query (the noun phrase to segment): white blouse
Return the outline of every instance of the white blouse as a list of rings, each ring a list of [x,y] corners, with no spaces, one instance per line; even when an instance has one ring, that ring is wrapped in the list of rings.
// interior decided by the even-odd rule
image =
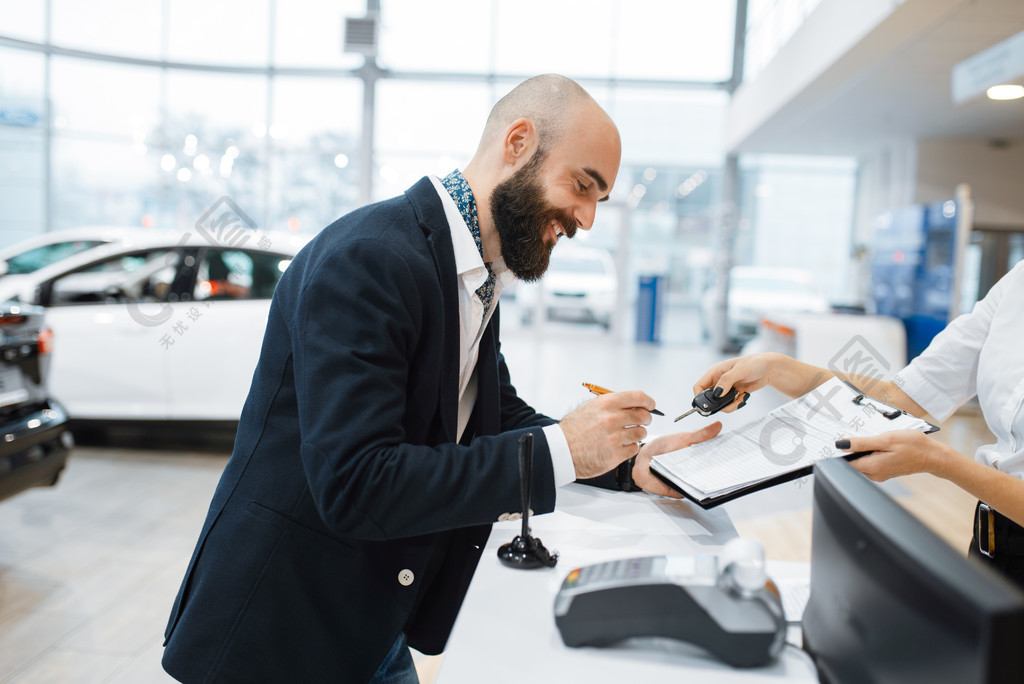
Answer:
[[[926,350],[893,378],[893,382],[936,419],[943,422],[958,408],[977,394],[985,421],[996,438],[996,443],[981,446],[976,452],[975,459],[1024,480],[1024,305],[1024,261],[1021,261],[992,287],[988,294],[967,314],[959,316],[937,335]]]

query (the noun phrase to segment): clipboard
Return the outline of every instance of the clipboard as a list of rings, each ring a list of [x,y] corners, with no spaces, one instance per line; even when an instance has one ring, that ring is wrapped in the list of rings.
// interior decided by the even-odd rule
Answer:
[[[844,380],[833,378],[817,388],[775,409],[759,420],[702,443],[651,458],[651,471],[674,490],[704,509],[709,509],[743,496],[811,474],[815,462],[824,458],[842,458],[853,460],[871,452],[848,453],[834,448],[834,441],[839,438],[877,435],[893,430],[916,429],[928,434],[938,431],[938,427],[868,395]]]

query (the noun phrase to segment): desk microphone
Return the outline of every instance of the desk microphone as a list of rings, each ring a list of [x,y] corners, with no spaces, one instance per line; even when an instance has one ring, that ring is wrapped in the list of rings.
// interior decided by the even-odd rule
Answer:
[[[533,569],[541,567],[554,567],[558,559],[558,552],[550,553],[537,537],[530,535],[529,523],[532,475],[533,439],[532,433],[526,433],[519,439],[519,451],[521,486],[522,520],[521,534],[499,548],[497,554],[501,562],[510,567],[521,569]]]

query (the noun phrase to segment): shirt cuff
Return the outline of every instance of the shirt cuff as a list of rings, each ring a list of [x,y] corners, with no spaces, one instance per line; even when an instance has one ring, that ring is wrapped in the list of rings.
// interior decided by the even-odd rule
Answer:
[[[576,480],[575,468],[566,438],[559,425],[556,423],[543,428],[550,454],[554,478],[554,484],[556,488],[572,483]]]

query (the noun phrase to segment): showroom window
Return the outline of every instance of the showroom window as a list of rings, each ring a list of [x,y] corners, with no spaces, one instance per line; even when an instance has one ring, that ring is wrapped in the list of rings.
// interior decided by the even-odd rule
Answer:
[[[174,0],[166,3],[168,48],[166,56],[169,61],[208,64],[265,65],[269,63],[270,30],[269,0]]]
[[[154,163],[160,174],[160,183],[157,195],[159,226],[189,229],[219,197],[228,196],[259,226],[265,225],[269,191],[266,161],[272,142],[268,125],[267,80],[262,76],[168,70],[166,78],[167,100],[166,121],[163,127],[163,145],[159,147]]]
[[[139,225],[139,218],[147,212],[148,199],[159,180],[154,137],[159,119],[160,77],[156,70],[63,57],[52,57],[51,85],[53,108],[53,227],[60,229],[90,225]]]
[[[855,159],[846,157],[821,157],[778,155],[746,155],[741,160],[741,213],[735,251],[737,264],[771,267],[799,267],[811,272],[827,299],[834,304],[844,304],[857,298],[850,290],[851,284],[856,280],[851,272],[851,249],[857,164]]]
[[[289,0],[285,3],[278,0],[275,4],[276,9],[273,25],[273,61],[275,65],[286,67],[309,67],[347,69],[355,69],[362,65],[363,57],[356,53],[347,53],[342,50],[342,28],[346,17],[360,17],[366,14],[366,0]]]
[[[552,2],[548,0],[458,0],[446,3],[447,12],[438,12],[434,5],[417,0],[381,0],[381,64],[398,71],[502,74],[564,73],[582,79],[625,79],[687,81],[714,83],[727,81],[731,74],[735,2],[708,3],[697,0],[593,0],[584,4]],[[524,26],[523,17],[544,17],[544,21],[531,20]]]
[[[60,46],[106,54],[157,59],[161,57],[163,0],[91,0],[87,3],[76,0],[49,0],[52,25],[51,43]]]
[[[0,0],[0,14],[3,18],[2,28],[0,28],[0,33],[13,38],[41,43],[45,41],[45,26],[46,4],[45,0]]]
[[[272,113],[268,133],[270,154],[266,228],[271,230],[315,233],[358,206],[362,85],[357,79],[278,77],[272,80]]]
[[[377,142],[376,159],[378,177],[374,179],[375,199],[381,199],[402,193],[424,174],[445,175],[457,167],[464,167],[474,153],[488,113],[500,94],[514,84],[494,87],[486,83],[445,83],[398,80],[387,80],[378,83],[376,119]],[[414,111],[410,109],[409,103],[416,103]]]
[[[604,90],[606,105],[630,99],[623,80],[611,91],[600,83],[609,79],[669,80],[638,96],[654,101],[684,91],[670,82],[720,84],[729,76],[735,6],[731,3],[596,0],[586,10],[530,0],[526,8],[558,13],[554,20],[533,27],[529,44],[547,44],[546,50],[523,50],[524,37],[509,13],[525,9],[501,0],[458,0],[447,13],[412,0],[380,0],[379,65],[394,71],[368,77],[352,71],[362,65],[363,57],[343,49],[344,19],[367,15],[366,0],[299,0],[287,3],[271,0],[100,0],[87,8],[67,0],[44,0],[19,5],[0,34],[37,40],[39,52],[65,48],[85,51],[82,55],[53,54],[49,76],[53,132],[47,147],[45,120],[38,126],[50,170],[33,180],[37,204],[24,191],[2,220],[13,221],[19,212],[29,231],[93,224],[118,224],[188,230],[219,197],[228,196],[262,229],[314,232],[364,201],[361,174],[370,169],[373,199],[398,194],[423,173],[445,173],[470,158],[489,106],[528,72],[559,71],[580,79],[595,93]],[[684,151],[673,163],[689,163],[694,148],[684,143],[672,114],[646,127],[667,142],[649,149]],[[360,156],[364,150],[364,82],[374,86],[373,166]],[[40,70],[32,82],[46,84],[41,55],[9,50],[34,60]],[[438,104],[408,116],[410,101]],[[565,27],[589,39],[566,41]],[[690,141],[717,140],[714,133]],[[53,18],[47,35],[44,17]]]
[[[623,164],[613,198],[624,205],[629,233],[627,240],[620,243],[630,251],[627,267],[623,272],[631,300],[641,276],[656,275],[666,276],[666,286],[672,307],[694,307],[710,280],[711,257],[718,206],[728,95],[719,91],[667,91],[636,88],[617,88],[612,91],[606,106],[619,123],[623,138]],[[594,229],[591,241],[616,251],[621,246],[605,237],[608,232]]]
[[[46,160],[46,121],[44,55],[0,47],[0,209],[0,244],[10,244],[25,236],[41,233],[45,229],[46,201],[45,192]]]
[[[686,0],[596,0],[585,7],[542,0],[452,0],[446,13],[418,0],[255,0],[102,0],[89,10],[67,0],[41,0],[23,5],[0,1],[17,18],[0,28],[0,37],[37,43],[0,46],[0,115],[26,103],[34,124],[15,126],[0,116],[1,173],[0,245],[45,230],[97,223],[192,231],[205,212],[226,197],[238,207],[251,226],[276,231],[314,233],[364,202],[399,195],[425,174],[443,175],[471,159],[490,106],[528,73],[561,72],[579,80],[617,121],[623,140],[622,164],[614,192],[597,214],[593,231],[578,233],[578,242],[613,253],[627,312],[642,276],[663,275],[668,307],[695,309],[710,281],[720,206],[737,5]],[[851,161],[782,163],[767,158],[744,158],[736,262],[792,261],[814,249],[828,295],[842,300],[848,241],[815,242],[818,226],[835,225],[849,232],[854,172]],[[777,44],[815,7],[815,0],[750,1],[747,24],[747,59],[758,59],[757,36]],[[344,50],[344,19],[365,16],[374,5],[380,8],[376,59]],[[552,20],[531,25],[527,35],[515,16],[544,14]],[[800,230],[812,231],[810,240],[796,240]],[[46,100],[53,103],[47,127]],[[53,16],[48,36],[44,17]]]

